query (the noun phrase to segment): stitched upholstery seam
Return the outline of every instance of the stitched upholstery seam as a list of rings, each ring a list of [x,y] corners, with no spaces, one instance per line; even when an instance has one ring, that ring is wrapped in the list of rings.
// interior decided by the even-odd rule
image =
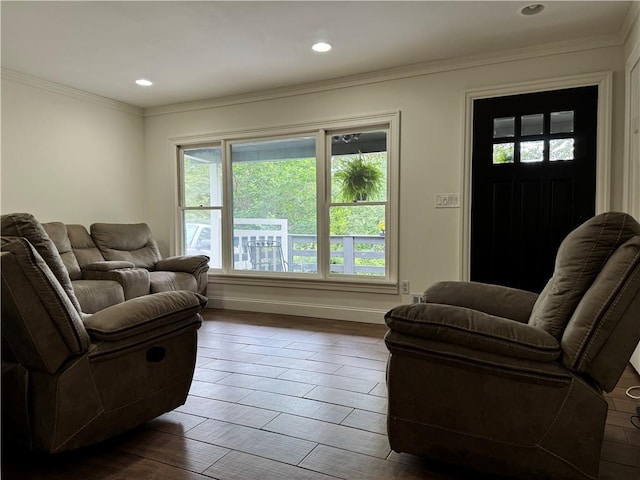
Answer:
[[[423,324],[427,324],[447,330],[447,329],[469,333],[479,336],[488,341],[496,343],[506,343],[511,346],[522,346],[526,349],[534,350],[538,351],[542,350],[542,353],[549,353],[555,351],[560,351],[559,345],[553,346],[547,346],[539,345],[525,341],[520,341],[503,336],[479,332],[472,329],[459,326],[447,325],[425,320],[420,323]],[[392,316],[393,319],[406,325],[416,325],[416,323],[406,317]]]
[[[135,400],[112,410],[103,409],[100,413],[91,419],[62,443],[58,445],[58,449],[63,449],[65,445],[69,443],[75,437],[81,433],[88,425],[94,421],[100,416],[117,412],[121,410],[132,406],[141,402],[147,401],[148,398],[160,395],[167,390],[173,389],[174,388],[182,383],[184,383],[188,380],[182,380],[173,383],[162,389],[151,393],[150,394]]]
[[[625,281],[620,291],[617,290],[624,277],[619,280],[614,291],[618,294],[615,299],[608,309],[606,313],[593,331],[593,324],[592,327],[584,337],[583,341],[576,353],[572,362],[575,366],[575,368],[582,368],[583,364],[592,348],[599,333],[603,326],[611,316],[613,311],[622,298],[624,293],[629,287],[630,280],[631,280],[640,274],[640,269],[637,269],[635,273]],[[607,304],[606,302],[597,314],[599,315],[608,303],[613,295],[613,292],[607,299]],[[581,356],[579,353],[588,339],[589,343]],[[633,262],[625,272],[625,276],[633,265]],[[634,258],[634,261],[640,257],[640,251]],[[579,361],[578,360],[579,355],[581,357]]]
[[[555,313],[550,322],[552,325],[556,323],[560,311],[564,309],[570,297],[572,297],[580,281],[584,275],[585,269],[592,255],[598,241],[602,236],[602,234],[608,219],[608,214],[605,214],[603,223],[602,223],[596,239],[592,243],[592,245],[588,255],[583,258],[582,267],[580,273],[574,281],[569,292],[563,296],[563,303],[555,311]],[[618,239],[620,238],[622,227],[621,227],[618,234]]]
[[[27,251],[27,259],[31,266],[33,266],[36,273],[54,292],[54,303],[60,315],[67,320],[62,326],[58,322],[54,322],[57,328],[62,327],[63,332],[65,329],[75,341],[75,346],[78,351],[82,351],[83,349],[81,340],[77,331],[68,324],[74,321],[73,320],[62,304],[61,300],[54,286],[35,261],[35,249],[25,237],[21,237],[27,245],[21,243],[21,247]],[[21,234],[19,226],[18,230]],[[30,280],[29,283],[33,286]],[[64,288],[62,288],[65,295]]]
[[[498,372],[512,372],[520,376],[536,379],[540,379],[557,382],[562,381],[566,382],[568,380],[573,381],[574,377],[571,374],[562,372],[553,372],[529,370],[524,370],[523,367],[495,363],[491,361],[468,357],[463,355],[452,353],[444,353],[432,350],[418,350],[409,348],[403,345],[402,346],[393,344],[393,342],[389,342],[396,348],[405,352],[416,353],[458,362],[474,366],[480,366],[488,370]]]
[[[38,353],[41,360],[47,370],[51,369],[51,365],[49,363],[47,357],[43,353],[38,344],[35,340],[32,334],[31,329],[25,328],[28,335],[31,340],[32,344]],[[12,342],[8,337],[9,336],[2,334],[7,342],[16,356],[20,365],[22,365],[22,360],[15,354],[18,350]],[[10,293],[14,299],[13,290],[8,286]],[[16,301],[16,307],[22,312],[21,308],[20,308]]]

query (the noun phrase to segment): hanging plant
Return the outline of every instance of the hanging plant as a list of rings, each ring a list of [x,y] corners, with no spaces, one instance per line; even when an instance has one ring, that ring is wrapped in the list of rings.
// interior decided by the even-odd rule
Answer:
[[[383,173],[377,166],[370,162],[366,162],[359,150],[358,156],[349,160],[344,161],[335,173],[335,178],[340,186],[342,200],[346,202],[352,202],[365,201],[379,193],[382,186]]]

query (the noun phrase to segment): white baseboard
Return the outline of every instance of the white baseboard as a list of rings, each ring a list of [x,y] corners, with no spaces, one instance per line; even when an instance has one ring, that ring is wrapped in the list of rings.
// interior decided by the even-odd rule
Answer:
[[[387,310],[382,310],[329,305],[294,302],[271,301],[260,299],[209,296],[208,308],[215,308],[279,314],[330,319],[379,324],[384,324],[384,316]]]

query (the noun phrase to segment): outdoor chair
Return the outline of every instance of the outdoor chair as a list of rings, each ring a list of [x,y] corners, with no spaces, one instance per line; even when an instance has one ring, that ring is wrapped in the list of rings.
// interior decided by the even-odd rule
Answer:
[[[279,241],[267,240],[259,241],[247,241],[247,247],[252,270],[285,272],[288,268],[288,264],[284,259],[281,243]]]

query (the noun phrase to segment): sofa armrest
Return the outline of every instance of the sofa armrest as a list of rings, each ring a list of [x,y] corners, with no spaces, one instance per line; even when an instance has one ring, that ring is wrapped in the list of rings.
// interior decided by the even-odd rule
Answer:
[[[413,304],[396,307],[385,315],[385,321],[391,330],[404,335],[460,345],[474,349],[523,359],[548,362],[558,359],[561,354],[560,345],[554,337],[544,331],[523,323],[462,307],[438,304]]]
[[[121,286],[123,290],[125,300],[127,300],[149,294],[150,290],[150,276],[148,270],[141,268],[131,268],[127,267],[110,270],[102,270],[98,269],[92,270],[83,270],[83,279],[88,280],[109,280],[118,282]],[[127,262],[98,262],[94,265],[105,263],[113,264],[118,263],[129,263]]]
[[[199,312],[205,307],[207,299],[196,293],[185,291],[173,291],[153,294],[133,299],[104,309],[84,319],[85,326],[92,339],[108,341],[117,341],[163,328],[174,324],[178,325],[182,320],[194,319],[201,323]]]
[[[155,266],[155,270],[162,271],[167,271],[191,273],[194,275],[204,268],[208,269],[209,256],[201,255],[195,255],[191,256],[178,256],[168,257],[159,261]]]
[[[466,282],[446,281],[436,283],[425,291],[423,296],[426,302],[463,307],[524,323],[528,322],[533,307],[538,297],[536,293],[498,285],[473,282]]]
[[[135,268],[135,265],[133,263],[125,261],[101,261],[99,262],[95,262],[83,265],[81,268],[83,272],[86,271],[108,271],[120,269],[131,268]]]

